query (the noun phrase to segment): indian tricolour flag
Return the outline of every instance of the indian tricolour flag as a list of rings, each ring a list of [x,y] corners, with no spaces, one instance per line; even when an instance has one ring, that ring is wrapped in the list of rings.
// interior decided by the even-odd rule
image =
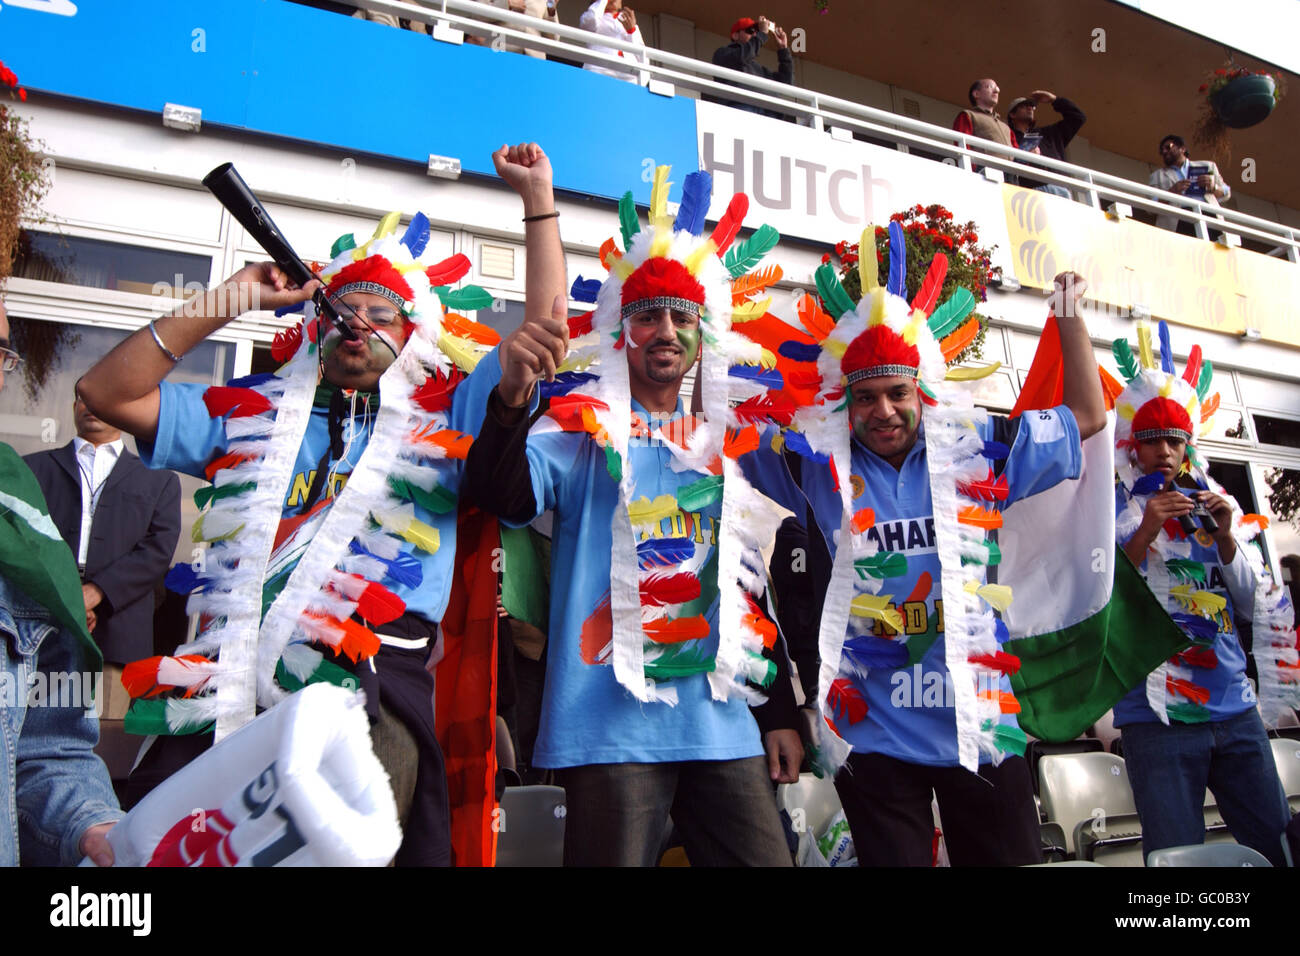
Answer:
[[[1019,723],[1028,734],[1049,741],[1069,740],[1081,734],[1134,687],[1143,684],[1149,673],[1189,643],[1115,541],[1114,418],[1111,413],[1106,429],[1084,441],[1082,476],[1007,507],[999,540],[1004,557],[998,568],[998,581],[1012,585],[1014,598],[1003,617],[1011,638],[1005,649],[1021,658],[1021,668],[1010,680],[1021,707]],[[1013,417],[1062,403],[1063,366],[1055,317],[1049,316]],[[1099,367],[1108,408],[1121,387]]]

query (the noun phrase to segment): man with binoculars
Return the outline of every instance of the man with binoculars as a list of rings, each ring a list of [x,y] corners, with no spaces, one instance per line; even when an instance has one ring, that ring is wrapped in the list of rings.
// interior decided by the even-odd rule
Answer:
[[[1182,376],[1175,374],[1168,328],[1161,322],[1158,365],[1149,328],[1140,324],[1138,358],[1123,339],[1115,341],[1115,358],[1129,385],[1116,397],[1116,534],[1118,543],[1192,643],[1135,686],[1114,708],[1114,724],[1121,728],[1126,766],[1142,828],[1143,853],[1205,841],[1205,798],[1207,786],[1234,838],[1283,866],[1280,836],[1290,817],[1260,713],[1269,721],[1288,696],[1287,660],[1294,643],[1292,611],[1285,589],[1274,587],[1259,547],[1251,541],[1263,524],[1256,515],[1246,515],[1208,475],[1194,442],[1209,432],[1219,396],[1210,394],[1211,365],[1193,345]],[[1246,676],[1246,653],[1235,629],[1239,620],[1251,621],[1259,692]]]

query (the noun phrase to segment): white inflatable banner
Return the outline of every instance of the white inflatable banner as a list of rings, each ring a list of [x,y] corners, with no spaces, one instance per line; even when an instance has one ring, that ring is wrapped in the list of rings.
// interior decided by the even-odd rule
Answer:
[[[108,833],[119,866],[384,866],[393,858],[402,838],[388,777],[371,749],[368,721],[360,695],[330,684],[314,684],[291,696],[201,755],[156,788]]]

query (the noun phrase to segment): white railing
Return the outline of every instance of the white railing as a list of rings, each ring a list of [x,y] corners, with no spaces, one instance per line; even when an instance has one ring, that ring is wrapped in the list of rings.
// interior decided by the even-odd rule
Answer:
[[[1269,246],[1268,254],[1300,263],[1300,230],[1188,197],[1171,204],[1170,193],[1131,180],[1030,153],[925,122],[814,91],[727,69],[692,58],[546,21],[471,0],[351,0],[358,7],[425,23],[435,28],[435,39],[460,43],[457,32],[492,37],[572,61],[612,68],[631,74],[651,92],[673,97],[680,87],[696,93],[785,113],[817,131],[836,127],[886,141],[905,152],[914,148],[937,154],[967,170],[994,169],[1013,176],[1027,173],[1036,181],[1063,186],[1073,194],[1082,192],[1091,206],[1105,210],[1118,203],[1191,222],[1197,236],[1209,240],[1210,230],[1221,231],[1230,225],[1233,233]],[[641,58],[639,64],[591,47],[620,48]],[[540,29],[540,36],[525,32],[523,28]]]

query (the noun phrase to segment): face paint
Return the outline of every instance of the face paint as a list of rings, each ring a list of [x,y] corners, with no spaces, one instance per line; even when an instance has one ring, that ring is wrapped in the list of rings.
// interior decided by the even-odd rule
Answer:
[[[697,357],[700,340],[700,329],[696,328],[684,328],[676,330],[676,337],[686,354],[686,363],[688,367],[694,363]]]
[[[917,413],[915,409],[907,408],[902,410],[903,419],[908,433],[912,433],[916,430],[917,420]]]

